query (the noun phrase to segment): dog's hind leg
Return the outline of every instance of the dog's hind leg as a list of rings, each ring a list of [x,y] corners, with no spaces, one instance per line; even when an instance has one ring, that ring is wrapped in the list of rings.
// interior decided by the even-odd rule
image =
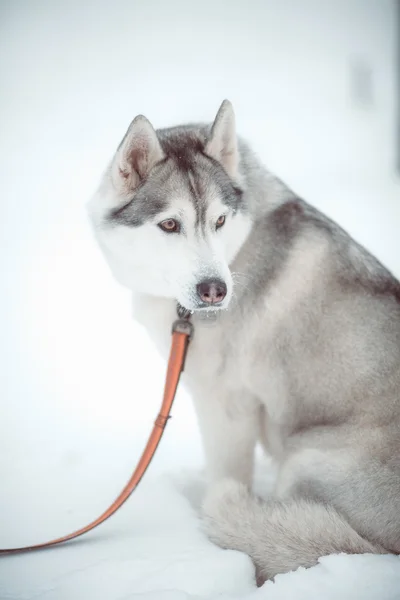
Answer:
[[[258,583],[274,577],[277,573],[284,573],[302,566],[307,568],[315,565],[321,556],[342,552],[351,554],[372,553],[383,553],[383,549],[362,538],[334,508],[317,502],[300,499],[265,502],[251,495],[245,486],[230,479],[221,482],[211,490],[205,500],[203,507],[205,529],[210,539],[223,548],[241,551],[249,555],[255,564]]]

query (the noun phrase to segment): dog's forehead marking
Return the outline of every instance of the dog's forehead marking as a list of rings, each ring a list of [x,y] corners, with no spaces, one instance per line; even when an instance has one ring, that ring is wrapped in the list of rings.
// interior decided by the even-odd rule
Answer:
[[[204,187],[199,177],[197,177],[191,168],[187,173],[188,182],[190,191],[192,196],[197,204],[199,204],[203,201],[204,203]]]
[[[191,200],[194,206],[196,214],[196,228],[200,228],[204,229],[206,225],[207,201],[207,195],[204,183],[199,175],[194,170],[190,169],[187,173],[190,195]]]
[[[183,126],[160,130],[156,131],[161,144],[167,158],[166,162],[172,163],[174,170],[186,175],[194,191],[194,198],[206,202],[209,196],[215,194],[219,196],[224,204],[235,210],[241,205],[241,191],[234,184],[222,166],[215,160],[206,154],[205,150],[211,127],[202,125],[197,127]]]

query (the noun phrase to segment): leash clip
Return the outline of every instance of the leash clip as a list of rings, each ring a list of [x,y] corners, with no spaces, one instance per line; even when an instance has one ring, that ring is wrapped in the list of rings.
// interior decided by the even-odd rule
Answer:
[[[194,311],[187,309],[178,303],[177,306],[176,311],[177,309],[177,315],[179,319],[189,320],[191,316],[192,316]]]
[[[187,336],[189,341],[193,338],[194,328],[190,321],[193,311],[189,310],[178,304],[177,307],[177,312],[178,318],[173,324],[172,329],[172,333],[181,333]]]

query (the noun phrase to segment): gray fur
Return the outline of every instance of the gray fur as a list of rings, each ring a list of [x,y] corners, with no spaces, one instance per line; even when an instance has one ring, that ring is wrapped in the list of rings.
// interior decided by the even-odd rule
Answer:
[[[265,502],[251,495],[245,485],[232,480],[224,480],[221,484],[216,486],[204,505],[204,511],[206,515],[206,526],[211,539],[224,548],[237,550],[247,553],[255,563],[257,569],[256,573],[258,586],[279,573],[296,569],[300,566],[311,567],[315,565],[320,557],[330,554],[344,552],[350,554],[373,553],[386,553],[383,548],[371,543],[359,535],[340,514],[332,506],[301,498],[294,498],[285,502],[274,500]]]
[[[211,490],[204,503],[204,519],[210,538],[223,547],[247,552],[253,559],[262,580],[297,567],[314,565],[320,555],[337,552],[400,552],[400,284],[385,267],[336,224],[301,199],[266,170],[243,141],[232,141],[233,114],[226,103],[213,126],[186,126],[157,132],[162,152],[152,140],[154,153],[160,158],[121,208],[110,208],[114,225],[137,227],[176,196],[189,197],[197,212],[197,226],[205,221],[211,187],[232,210],[232,219],[247,215],[251,224],[228,267],[235,283],[233,298],[225,310],[215,311],[210,322],[205,322],[201,312],[193,314],[195,333],[186,362],[184,380],[193,397],[203,439]],[[163,353],[168,355],[170,323],[174,319],[176,298],[159,297],[134,289],[135,316],[143,323]],[[252,497],[246,488],[251,486],[255,445],[259,439],[280,467],[273,497],[264,503]],[[210,134],[215,129],[226,147],[210,142]],[[100,236],[108,232],[97,225]]]

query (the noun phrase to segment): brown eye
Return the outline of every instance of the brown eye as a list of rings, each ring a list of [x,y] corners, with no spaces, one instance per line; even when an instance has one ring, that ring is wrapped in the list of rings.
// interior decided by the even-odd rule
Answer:
[[[174,219],[169,219],[162,221],[158,226],[164,231],[168,233],[178,233],[180,230],[180,226],[178,222]]]
[[[225,215],[221,215],[217,220],[216,223],[216,227],[217,229],[223,226],[225,222],[226,218]]]

